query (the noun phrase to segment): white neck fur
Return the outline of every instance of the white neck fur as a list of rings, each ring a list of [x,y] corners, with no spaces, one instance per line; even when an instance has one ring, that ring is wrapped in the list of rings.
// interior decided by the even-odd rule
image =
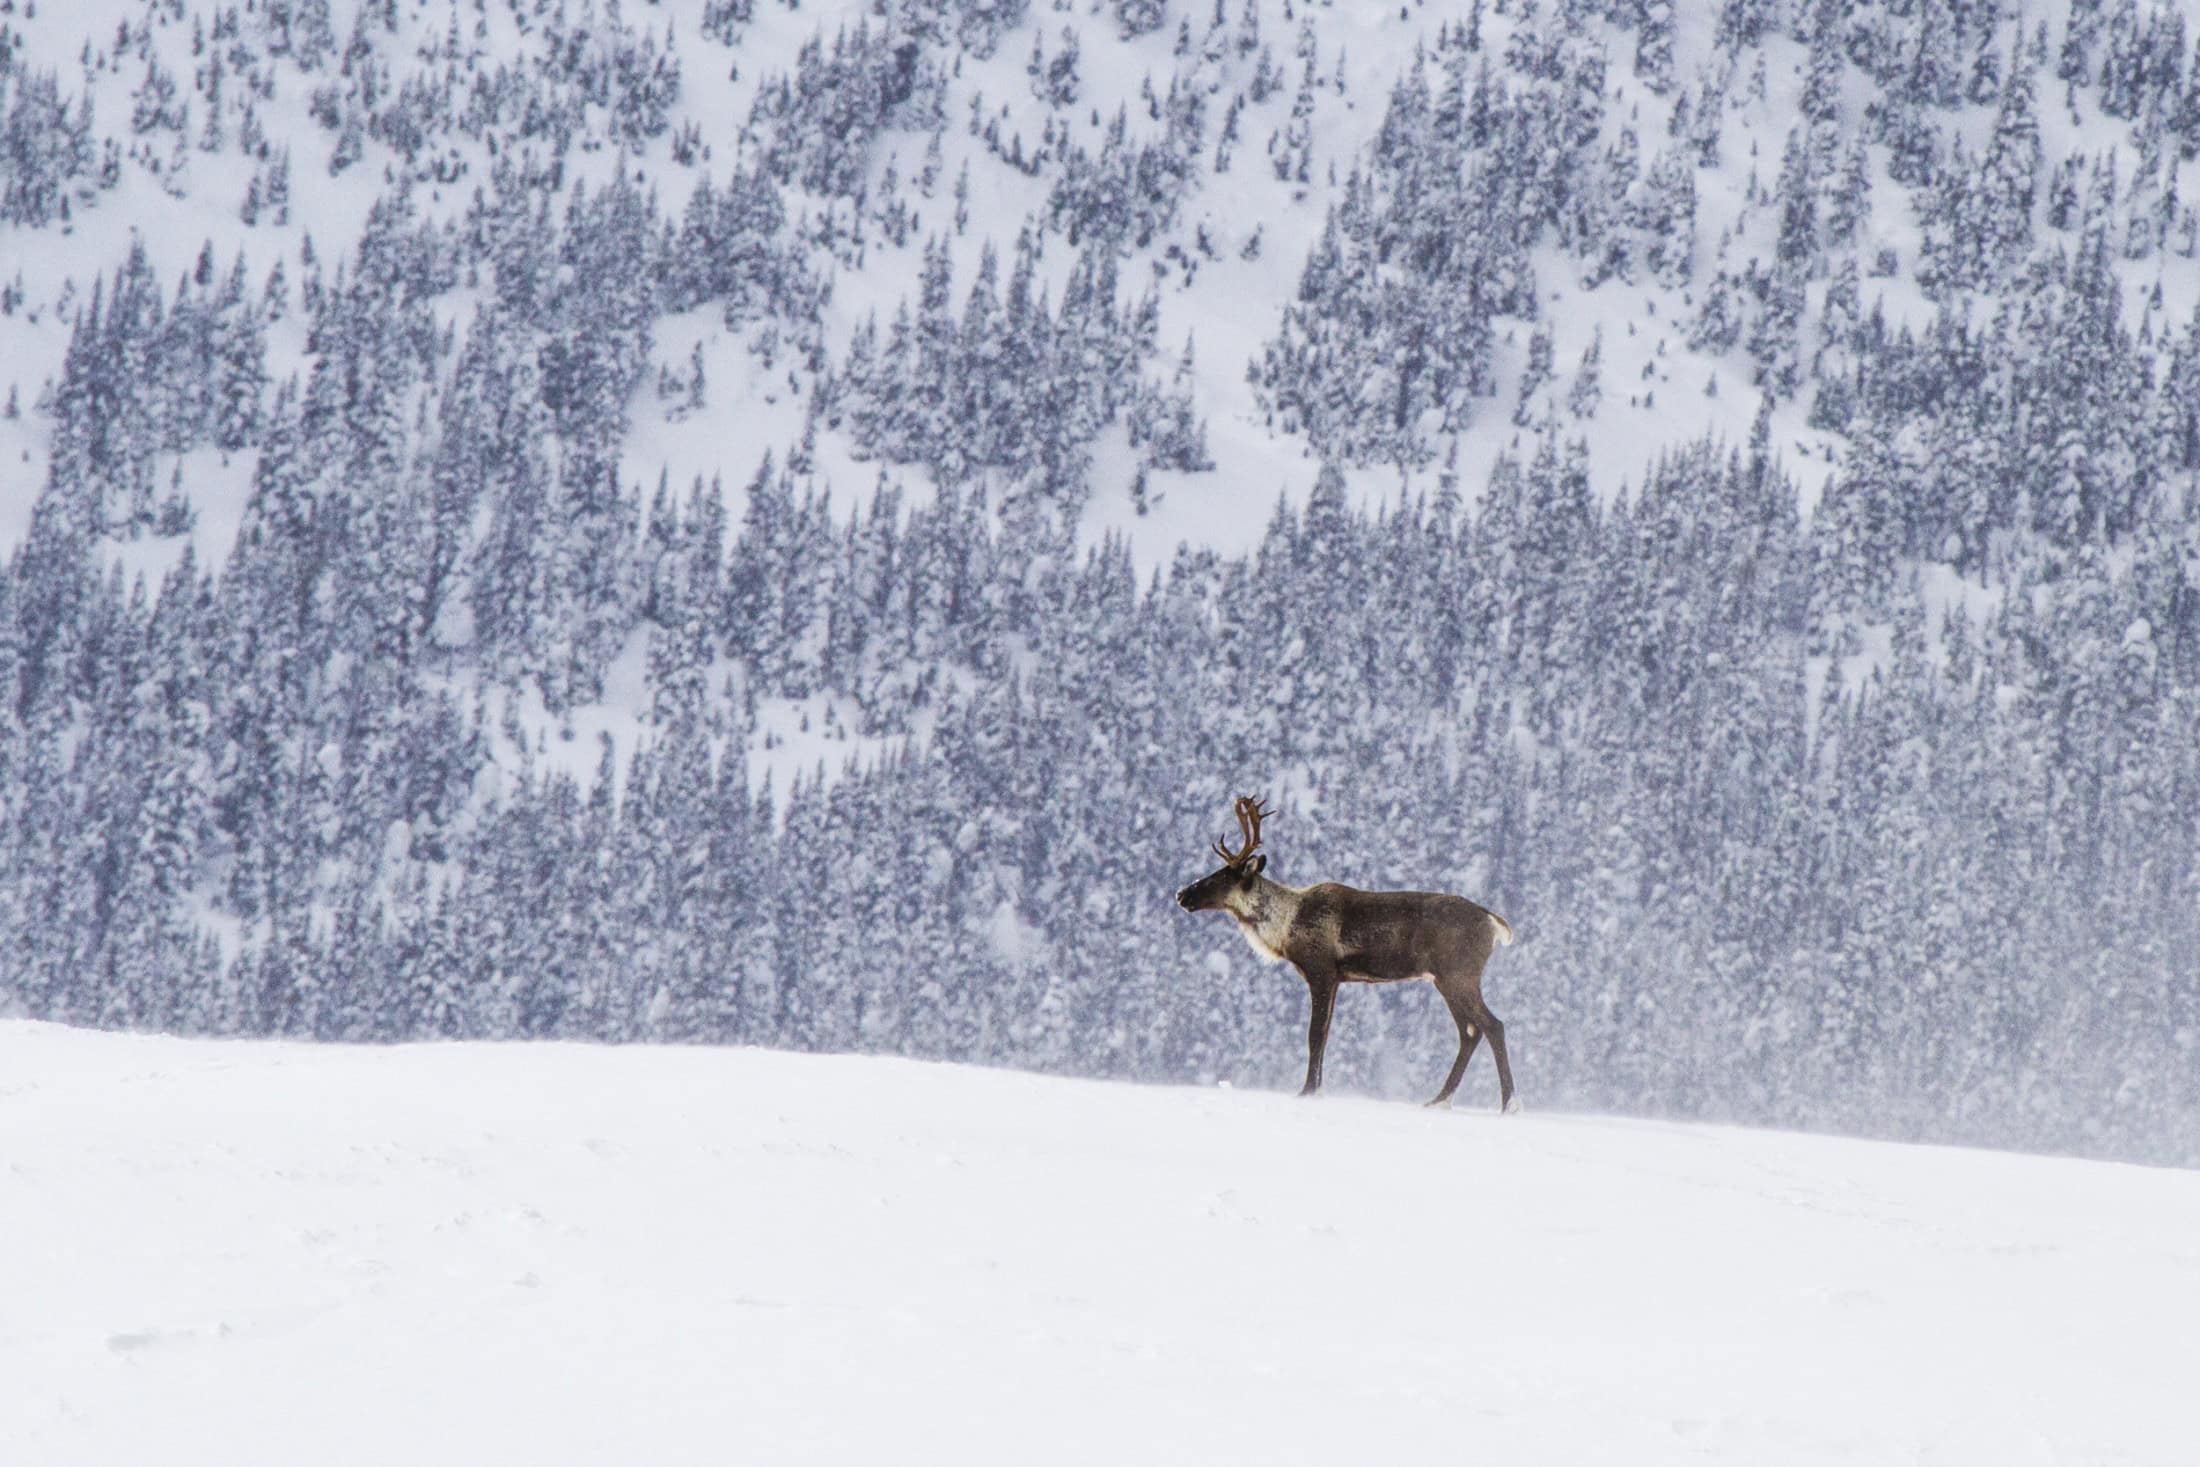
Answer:
[[[1303,889],[1295,889],[1261,876],[1250,888],[1232,891],[1224,905],[1256,953],[1270,960],[1283,961],[1286,941],[1304,894]]]

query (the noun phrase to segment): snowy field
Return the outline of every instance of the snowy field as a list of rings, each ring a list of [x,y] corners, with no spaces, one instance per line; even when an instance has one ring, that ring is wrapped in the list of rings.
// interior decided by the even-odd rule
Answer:
[[[0,1438],[8,1464],[845,1463],[2192,1463],[2200,1446],[2189,1415],[2200,1352],[2200,1173],[1578,1116],[1438,1113],[1371,1101],[1083,1083],[908,1062],[740,1051],[457,1046],[369,1049],[178,1041],[0,1023]]]

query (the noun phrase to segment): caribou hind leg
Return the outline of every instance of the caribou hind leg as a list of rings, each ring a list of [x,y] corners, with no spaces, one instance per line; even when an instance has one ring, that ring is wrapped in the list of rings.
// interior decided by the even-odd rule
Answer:
[[[1500,1112],[1513,1112],[1518,1107],[1514,1095],[1514,1086],[1505,1041],[1503,1024],[1477,999],[1481,1025],[1487,1032],[1501,1087]]]
[[[1427,1104],[1431,1107],[1443,1107],[1448,1105],[1461,1080],[1479,1040],[1480,1019],[1471,994],[1443,979],[1438,979],[1436,985],[1455,1021],[1459,1034],[1459,1046],[1456,1057],[1438,1094]]]

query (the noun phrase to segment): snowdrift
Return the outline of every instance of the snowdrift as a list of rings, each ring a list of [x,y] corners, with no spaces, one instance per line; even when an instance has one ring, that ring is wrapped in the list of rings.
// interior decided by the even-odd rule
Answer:
[[[0,1023],[0,1439],[18,1464],[1081,1462],[2190,1462],[2193,1321],[2200,1318],[2200,1173],[1584,1116],[1427,1111],[1364,1100],[1107,1085],[898,1061],[723,1050],[458,1045],[380,1049],[179,1041]]]

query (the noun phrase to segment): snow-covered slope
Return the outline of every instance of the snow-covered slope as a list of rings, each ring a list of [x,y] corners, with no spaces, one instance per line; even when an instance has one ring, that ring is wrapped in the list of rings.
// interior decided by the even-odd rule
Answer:
[[[461,102],[500,68],[549,73],[560,49],[663,60],[678,76],[646,134],[591,91],[560,142],[552,194],[630,176],[673,223],[699,182],[754,154],[771,129],[750,114],[759,95],[798,70],[802,52],[870,25],[924,38],[945,70],[931,175],[916,189],[928,136],[900,117],[859,148],[873,219],[814,189],[788,190],[827,281],[821,347],[836,371],[859,324],[917,299],[925,239],[947,240],[958,307],[988,243],[1006,256],[1021,227],[1054,225],[1049,194],[1072,147],[1098,154],[1119,110],[1133,145],[1165,135],[1161,95],[1180,83],[1202,120],[1159,230],[1122,247],[1126,290],[1152,285],[1160,368],[1194,344],[1193,400],[1214,434],[1211,471],[1155,471],[1151,514],[1130,497],[1139,457],[1117,428],[1097,440],[1083,533],[1123,535],[1144,567],[1163,564],[1180,543],[1246,551],[1278,495],[1303,500],[1320,466],[1305,437],[1260,403],[1246,376],[1304,283],[1302,271],[1406,82],[1440,90],[1439,38],[1456,25],[1491,59],[1542,25],[1596,48],[1601,138],[1614,152],[1622,203],[1694,98],[1704,143],[1683,265],[1667,283],[1638,263],[1616,275],[1544,243],[1534,259],[1554,375],[1518,418],[1535,321],[1501,314],[1484,409],[1412,467],[1346,462],[1355,497],[1371,502],[1434,489],[1447,448],[1470,500],[1497,457],[1532,450],[1535,424],[1582,435],[1601,498],[1640,481],[1657,454],[1712,432],[1741,442],[1762,399],[1747,353],[1690,344],[1692,317],[1720,271],[1760,292],[1777,243],[1772,188],[1784,138],[1804,117],[1808,47],[1775,29],[1737,49],[1722,10],[1799,21],[1811,7],[1737,3],[1659,9],[1673,60],[1645,78],[1632,6],[1272,4],[1053,4],[856,0],[456,5],[419,0],[317,0],[340,61],[289,39],[293,26],[175,0],[81,0],[0,16],[23,76],[51,71],[63,106],[92,103],[84,176],[67,180],[75,212],[34,229],[0,223],[5,269],[21,299],[0,317],[0,394],[16,388],[24,416],[0,419],[0,552],[19,542],[52,445],[34,403],[59,380],[72,325],[98,280],[141,244],[161,281],[245,257],[256,288],[278,258],[302,277],[301,246],[333,268],[358,245],[379,191],[447,224],[478,208],[500,150],[553,151],[535,122],[478,121]],[[721,475],[737,490],[767,447],[783,456],[802,434],[808,381],[713,308],[661,318],[620,466],[630,480]],[[1922,331],[1932,314],[1918,280],[1922,223],[1874,138],[1862,219],[1845,248],[1873,264],[1859,309]],[[225,454],[163,454],[160,476],[198,516],[192,542],[208,567],[226,558],[251,481]],[[2043,101],[2037,123],[2049,163],[2134,152],[2134,127],[2074,88]],[[2130,312],[2160,332],[2190,311],[2200,277],[2166,239],[2118,267]],[[1806,508],[1850,442],[1808,423],[1809,392],[1763,404]],[[380,124],[340,141],[374,107],[338,101],[363,58],[386,98],[403,83],[446,95],[404,124],[427,132],[413,154],[398,151]],[[2034,18],[1974,5],[1956,28],[1970,74],[1998,77]],[[1849,16],[1855,53],[1923,49],[1940,16],[1893,5]],[[818,484],[842,510],[869,498],[878,467],[830,430],[817,450]],[[1865,126],[1879,93],[1846,71],[1813,182],[1831,202],[1835,143]],[[1984,146],[1994,88],[1970,78],[1971,98],[1948,93],[1947,138]],[[2172,227],[2188,166],[2156,141],[2127,190],[2167,194]],[[269,383],[313,363],[304,315],[270,331]],[[1067,100],[1049,103],[1030,73],[1072,42],[1080,61]],[[1559,410],[1592,341],[1601,359],[1601,400]],[[462,337],[481,294],[474,286],[437,296],[438,322]],[[135,546],[135,531],[116,561],[157,578],[178,546]],[[1043,237],[1041,281],[1060,293],[1077,247]],[[228,41],[252,86],[209,80],[207,59]],[[240,215],[279,158],[286,202]],[[684,405],[684,375],[698,362],[712,385],[707,410]],[[1807,324],[1831,338],[1823,284],[1812,285]],[[1306,178],[1283,176],[1298,130],[1305,132]],[[163,111],[147,100],[157,76],[177,95]],[[915,494],[930,489],[926,471],[899,464]],[[1121,20],[1126,9],[1162,17],[1148,29]],[[884,227],[887,207],[907,210],[899,232]]]
[[[0,1438],[19,1464],[1078,1462],[2189,1463],[2193,1326],[2200,1313],[2200,1174],[1572,1115],[1437,1113],[1361,1100],[1089,1084],[911,1062],[712,1050],[456,1045],[371,1049],[118,1037],[11,1023],[0,1036]]]
[[[2200,78],[2183,5],[2085,0],[2021,11],[1998,0],[1470,0],[1392,5],[1329,0],[0,0],[0,1015],[183,1033],[761,1043],[1195,1082],[1264,1076],[1293,1044],[1295,992],[1169,904],[1240,792],[1274,797],[1280,875],[1468,893],[1522,933],[1491,982],[1550,1103],[2200,1163],[2200,210]],[[1363,1088],[1425,1086],[1449,1031],[1420,993],[1367,1004],[1341,1078]]]

